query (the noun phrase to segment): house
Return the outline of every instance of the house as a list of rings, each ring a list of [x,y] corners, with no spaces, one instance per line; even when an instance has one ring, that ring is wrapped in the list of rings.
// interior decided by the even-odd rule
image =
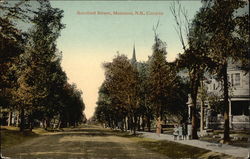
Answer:
[[[227,72],[228,72],[229,90],[229,108],[230,128],[233,129],[250,129],[250,87],[249,83],[250,77],[249,71],[245,71],[239,68],[240,64],[239,63],[235,63],[229,62]],[[208,101],[208,106],[206,110],[207,118],[206,124],[207,128],[222,128],[224,123],[223,115],[219,113],[214,114],[216,115],[211,114],[211,111],[209,107],[209,103]],[[211,81],[207,86],[208,90],[208,94],[214,94],[220,97],[223,97],[223,90],[222,83],[213,78],[209,80]]]

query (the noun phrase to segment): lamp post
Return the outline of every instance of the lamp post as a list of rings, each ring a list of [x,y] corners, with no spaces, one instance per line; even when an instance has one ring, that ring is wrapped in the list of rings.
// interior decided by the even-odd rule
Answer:
[[[191,94],[188,94],[188,100],[186,104],[187,104],[188,108],[188,123],[191,123],[191,109],[194,105],[191,97]]]

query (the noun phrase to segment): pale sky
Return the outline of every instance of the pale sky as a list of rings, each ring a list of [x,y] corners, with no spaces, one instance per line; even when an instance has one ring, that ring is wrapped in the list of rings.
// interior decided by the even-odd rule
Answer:
[[[154,25],[156,25],[159,19],[160,23],[157,31],[161,39],[167,43],[167,59],[170,61],[174,60],[177,54],[182,52],[182,47],[175,29],[175,22],[169,8],[172,1],[158,1],[154,2],[148,1],[52,1],[52,6],[64,10],[64,17],[62,21],[66,26],[58,40],[58,49],[63,52],[62,66],[68,77],[70,83],[76,83],[78,88],[83,91],[83,99],[86,107],[84,112],[89,119],[94,113],[98,96],[98,89],[103,81],[104,79],[104,71],[101,63],[111,61],[115,56],[117,51],[126,55],[131,59],[133,46],[135,42],[137,61],[146,61],[148,56],[152,55],[152,50],[151,50],[154,40],[154,33],[152,29]],[[86,15],[76,13],[78,12],[115,12],[132,12],[141,11],[145,13],[148,12],[162,12],[164,15]],[[189,16],[191,20],[201,6],[201,2],[196,0],[197,1],[185,1],[180,3],[188,10]]]

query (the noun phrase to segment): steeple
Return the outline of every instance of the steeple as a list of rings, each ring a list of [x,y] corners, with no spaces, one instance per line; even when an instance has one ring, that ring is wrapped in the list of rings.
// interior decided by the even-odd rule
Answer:
[[[135,48],[135,44],[134,43],[133,49],[133,53],[132,57],[131,62],[133,65],[137,63],[136,56]]]

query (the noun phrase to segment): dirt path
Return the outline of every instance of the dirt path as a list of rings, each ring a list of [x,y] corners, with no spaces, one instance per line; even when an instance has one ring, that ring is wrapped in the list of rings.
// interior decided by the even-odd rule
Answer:
[[[90,158],[92,159],[109,158],[123,159],[128,158],[148,158],[146,159],[155,158],[155,159],[162,158],[167,158],[159,154],[157,154],[139,146],[136,142],[132,140],[127,137],[123,137],[112,131],[106,129],[102,129],[97,127],[92,127],[88,128],[79,128],[57,133],[50,133],[40,137],[35,138],[24,143],[2,151],[4,156],[7,156],[13,158],[51,158],[51,159],[58,158],[62,159],[63,158],[83,158],[81,159]]]

